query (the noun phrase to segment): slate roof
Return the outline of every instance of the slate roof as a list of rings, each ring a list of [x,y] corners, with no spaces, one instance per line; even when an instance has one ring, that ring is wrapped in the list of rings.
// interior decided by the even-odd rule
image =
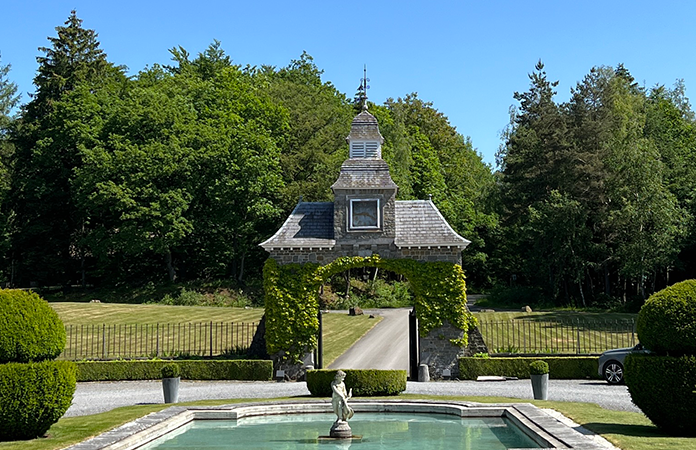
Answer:
[[[348,159],[342,164],[338,180],[330,187],[334,190],[339,189],[398,189],[398,187],[391,178],[388,165],[383,159]]]
[[[335,244],[333,225],[334,204],[330,202],[299,202],[281,228],[270,238],[259,245],[268,250],[276,248],[333,248]]]
[[[465,248],[470,242],[459,235],[451,228],[434,204],[428,200],[418,200],[414,201],[395,201],[396,232],[395,245],[400,248],[435,247],[454,247]],[[333,218],[334,204],[327,202],[300,202],[276,234],[260,245],[268,251],[279,248],[333,248],[336,243],[333,233]]]
[[[435,205],[429,200],[416,200],[414,201],[395,201],[395,207],[396,230],[395,245],[400,248],[427,247],[441,247],[454,246],[464,249],[470,242],[455,232],[447,222]]]
[[[368,112],[365,107],[352,121],[350,133],[346,139],[348,141],[354,140],[359,141],[377,141],[383,144],[384,140],[379,130],[378,123],[375,117]]]

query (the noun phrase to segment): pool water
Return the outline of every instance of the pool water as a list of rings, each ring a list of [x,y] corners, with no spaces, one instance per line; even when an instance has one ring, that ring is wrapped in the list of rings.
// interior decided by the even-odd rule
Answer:
[[[485,450],[539,448],[537,444],[517,427],[505,418],[465,418],[442,414],[374,413],[358,413],[349,423],[354,435],[362,436],[361,440],[318,440],[319,436],[327,436],[335,418],[334,414],[291,414],[279,416],[259,416],[227,421],[221,420],[197,420],[147,445],[143,450],[165,450],[184,449],[188,450],[275,449],[293,450],[318,449],[324,450],[341,449],[371,450],[376,449],[404,450],[441,449],[476,449]]]

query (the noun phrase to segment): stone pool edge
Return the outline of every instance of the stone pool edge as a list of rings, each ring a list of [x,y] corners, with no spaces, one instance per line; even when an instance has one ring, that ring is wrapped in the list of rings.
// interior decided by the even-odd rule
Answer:
[[[331,413],[331,404],[329,400],[319,399],[315,400],[302,399],[294,401],[250,402],[218,406],[174,406],[142,417],[82,442],[66,448],[65,450],[134,450],[194,420],[238,419],[251,416],[308,413]],[[548,449],[606,450],[606,446],[599,445],[589,437],[562,423],[558,420],[532,404],[518,403],[485,404],[472,402],[425,400],[356,400],[350,404],[356,412],[382,412],[448,414],[463,417],[506,417],[536,442]]]

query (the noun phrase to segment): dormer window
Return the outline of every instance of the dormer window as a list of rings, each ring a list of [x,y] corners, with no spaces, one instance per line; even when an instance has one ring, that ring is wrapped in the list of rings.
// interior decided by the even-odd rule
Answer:
[[[379,142],[375,141],[350,141],[350,158],[379,158],[380,156],[379,152],[380,146]]]
[[[354,230],[375,230],[380,228],[380,216],[379,199],[350,199],[349,224],[349,229]]]

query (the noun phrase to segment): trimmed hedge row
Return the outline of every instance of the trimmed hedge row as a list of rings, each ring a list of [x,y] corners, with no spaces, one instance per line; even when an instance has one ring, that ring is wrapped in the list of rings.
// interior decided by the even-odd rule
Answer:
[[[626,383],[633,402],[655,425],[671,434],[686,436],[696,436],[696,355],[676,357],[649,355],[630,354],[625,361],[625,371]]]
[[[64,326],[55,312],[45,301],[34,292],[17,290],[0,290],[0,363],[13,362],[35,362],[54,359],[58,357],[65,346],[66,338]]]
[[[550,377],[554,379],[575,379],[598,378],[598,357],[542,357],[536,356],[534,357],[499,357],[487,358],[467,357],[459,358],[460,379],[467,379],[474,380],[481,376],[502,376],[522,378],[530,378],[530,363],[539,360],[545,361],[549,366]]]
[[[45,361],[34,363],[10,363],[0,364],[0,441],[26,439],[31,439],[45,434],[48,430],[67,410],[71,404],[76,385],[76,373],[75,364],[67,361]]]
[[[181,378],[192,380],[235,380],[266,381],[272,379],[273,370],[272,361],[268,360],[187,360],[174,362],[179,366],[181,373]],[[162,367],[173,362],[162,360],[153,361],[141,360],[131,361],[87,361],[77,362],[77,381],[107,381],[160,379]]]
[[[407,372],[404,370],[378,370],[344,369],[346,376],[344,381],[346,388],[353,390],[353,395],[362,397],[369,396],[384,396],[397,395],[406,390]],[[307,387],[313,397],[332,397],[331,382],[334,380],[337,370],[323,370],[308,370],[306,375]]]

